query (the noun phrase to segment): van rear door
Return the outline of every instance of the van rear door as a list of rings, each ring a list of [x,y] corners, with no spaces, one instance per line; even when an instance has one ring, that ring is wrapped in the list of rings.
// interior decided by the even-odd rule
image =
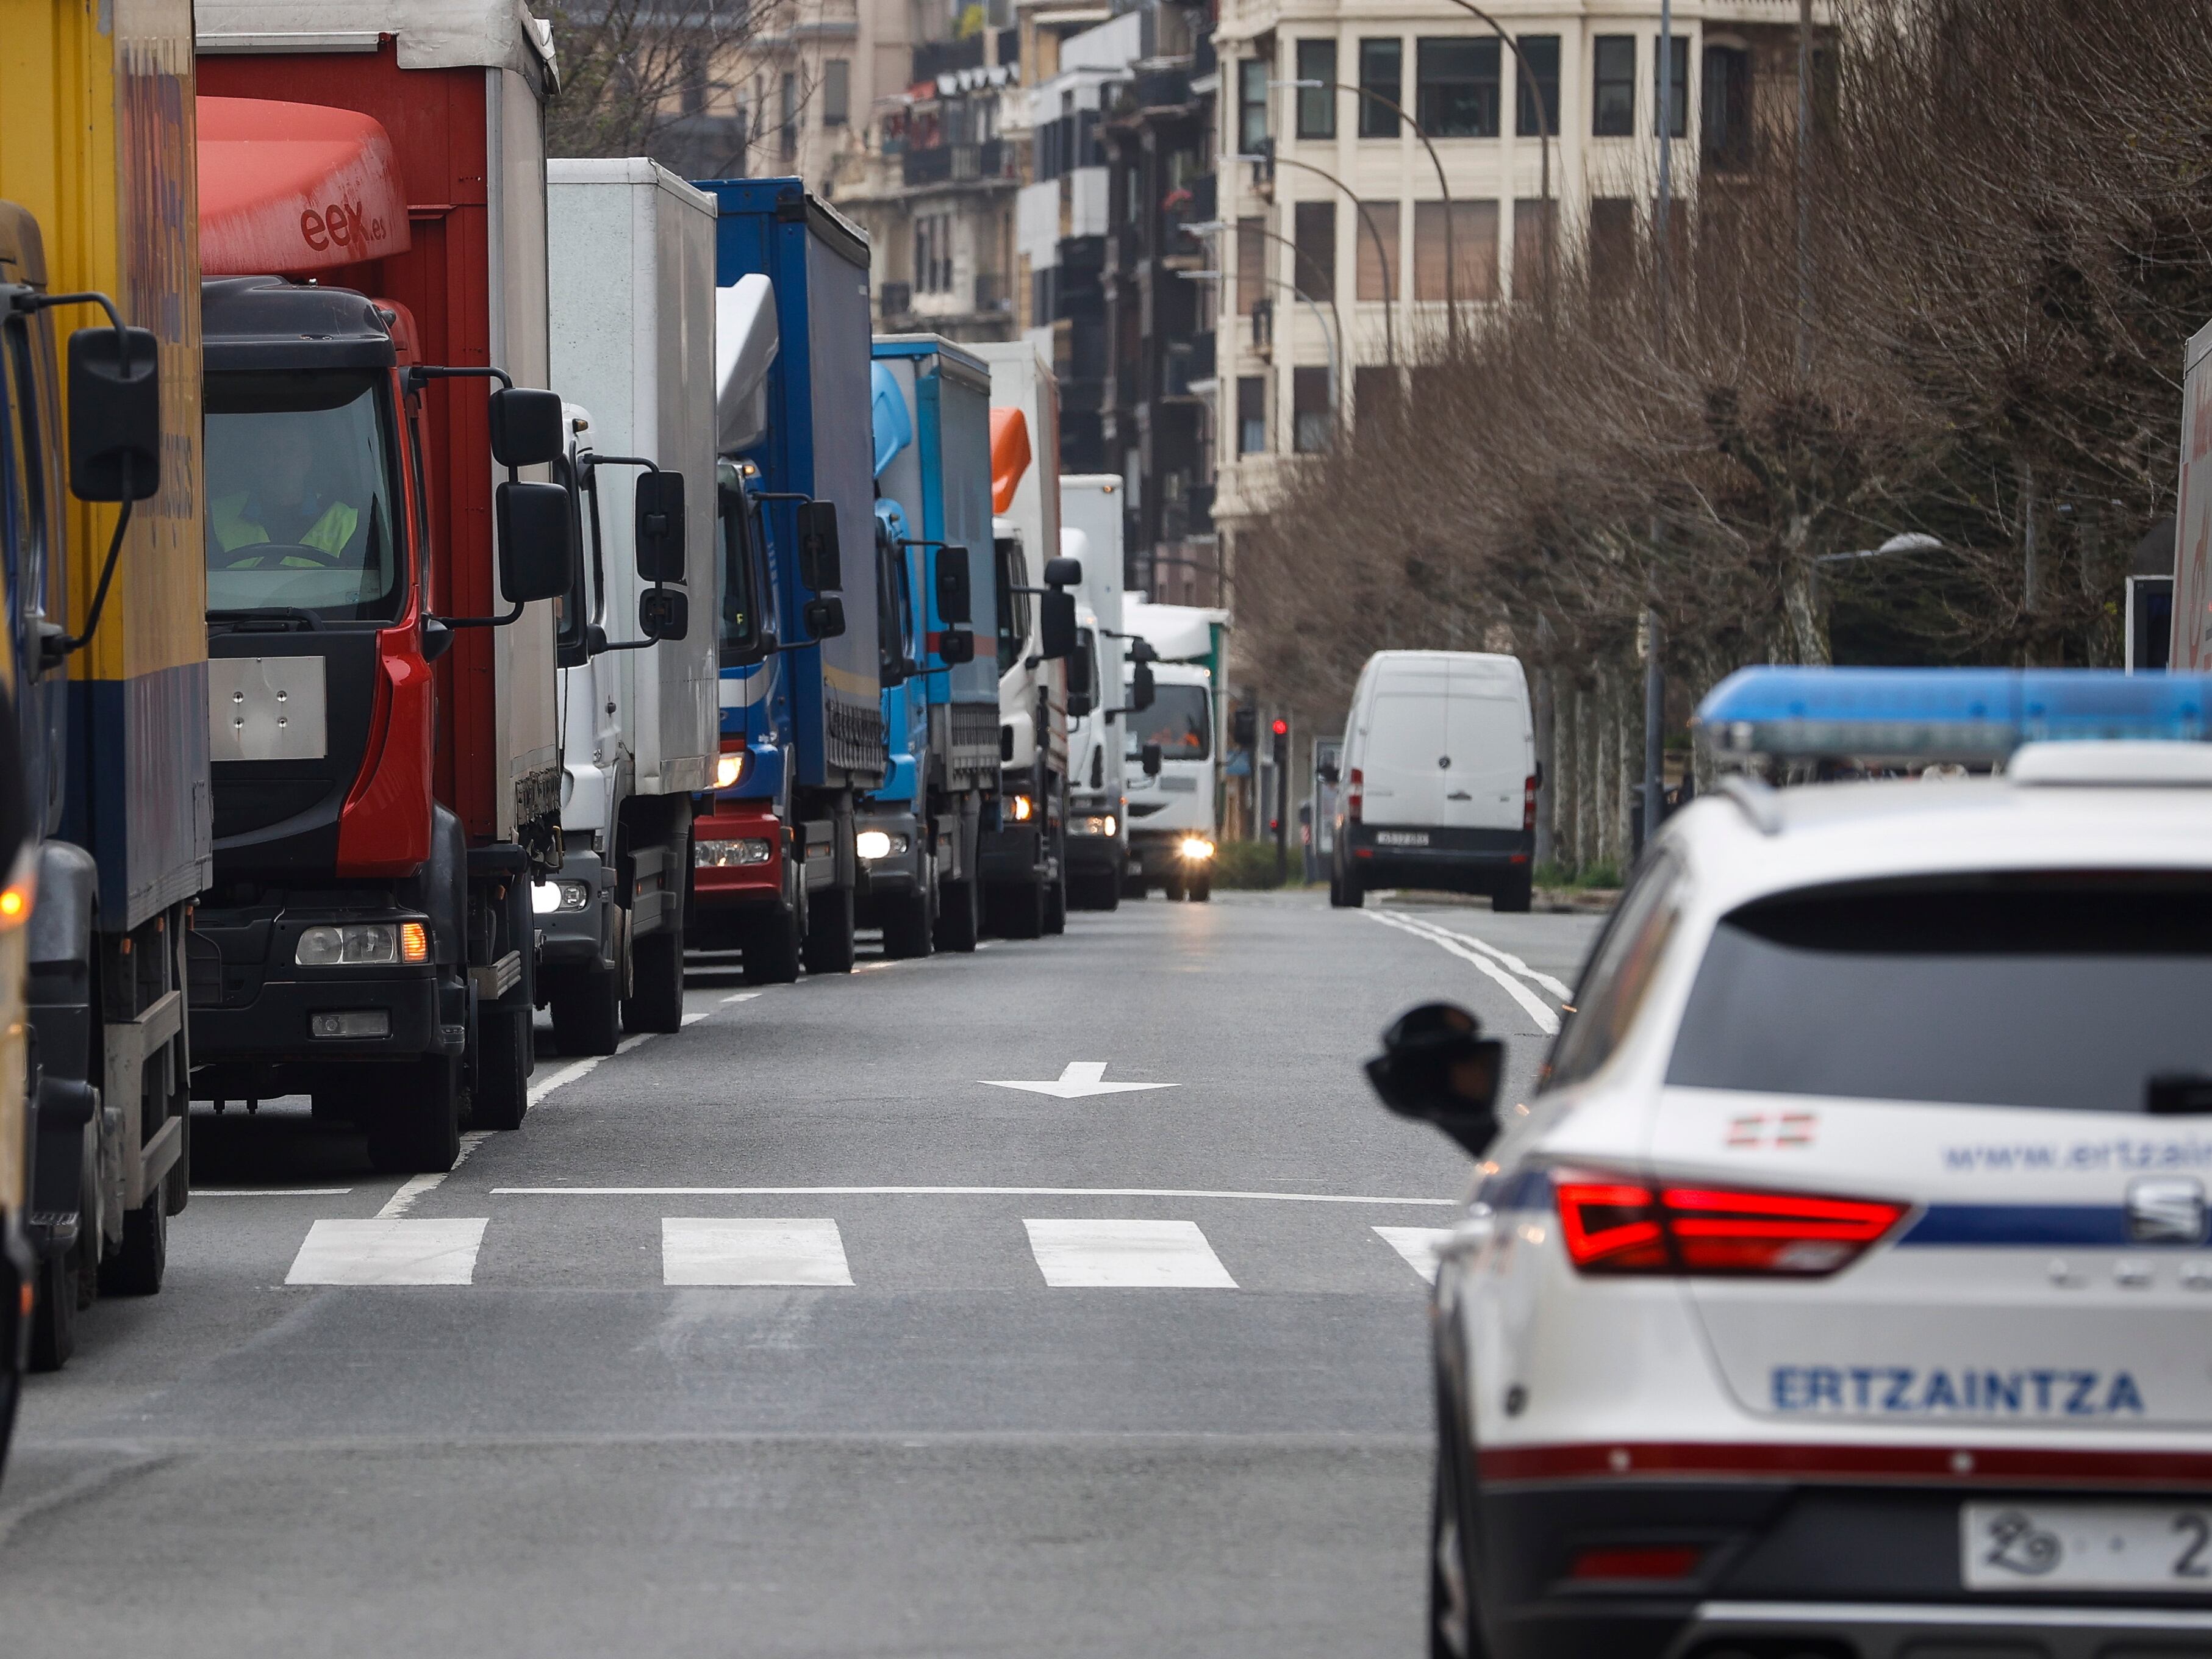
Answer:
[[[1454,829],[1518,830],[1522,823],[1524,787],[1530,767],[1531,735],[1524,690],[1515,664],[1476,659],[1455,661],[1451,667],[1444,755],[1449,763],[1442,769],[1439,824]]]
[[[1448,720],[1450,689],[1448,668],[1434,659],[1385,665],[1369,708],[1363,757],[1364,821],[1370,824],[1435,827],[1443,823],[1445,781],[1450,770]]]

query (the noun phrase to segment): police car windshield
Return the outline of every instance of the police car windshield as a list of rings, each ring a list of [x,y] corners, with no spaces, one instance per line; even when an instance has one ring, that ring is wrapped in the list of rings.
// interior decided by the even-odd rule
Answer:
[[[1211,754],[1211,726],[1206,690],[1201,686],[1158,684],[1152,707],[1127,720],[1127,757],[1139,759],[1146,744],[1159,744],[1164,761],[1203,761]]]
[[[1779,896],[1739,909],[1721,921],[1700,965],[1676,1038],[1667,1080],[1671,1085],[1799,1095],[2133,1113],[2145,1112],[2152,1078],[2212,1078],[2212,877],[2198,872],[2062,872],[1833,886]]]
[[[207,603],[210,611],[302,611],[331,620],[390,620],[403,609],[405,582],[398,544],[391,417],[384,377],[367,371],[215,373],[207,377],[205,416]]]

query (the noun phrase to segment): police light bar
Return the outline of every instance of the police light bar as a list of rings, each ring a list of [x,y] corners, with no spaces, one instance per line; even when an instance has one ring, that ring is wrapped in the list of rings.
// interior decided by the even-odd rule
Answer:
[[[1716,759],[1837,760],[1907,766],[1945,763],[1987,767],[2001,765],[2019,746],[2032,742],[2137,739],[2212,741],[2212,676],[2166,674],[2134,676],[2117,671],[1759,667],[1740,670],[1711,690],[1692,718],[1693,737]]]

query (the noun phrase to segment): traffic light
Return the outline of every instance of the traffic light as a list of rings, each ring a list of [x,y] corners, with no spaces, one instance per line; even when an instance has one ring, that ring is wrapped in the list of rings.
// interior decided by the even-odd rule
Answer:
[[[1273,735],[1279,739],[1286,738],[1289,729],[1287,720],[1279,717],[1273,721],[1272,727]]]
[[[1234,747],[1250,750],[1256,741],[1256,710],[1248,708],[1236,709],[1232,715],[1231,728],[1231,743]]]

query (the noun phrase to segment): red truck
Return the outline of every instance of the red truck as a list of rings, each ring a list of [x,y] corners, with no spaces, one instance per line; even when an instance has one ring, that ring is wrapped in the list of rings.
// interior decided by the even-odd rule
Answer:
[[[578,544],[574,491],[517,474],[563,456],[564,416],[547,380],[543,100],[555,86],[550,43],[522,9],[371,3],[283,8],[283,31],[253,0],[215,0],[198,8],[215,871],[191,944],[194,1097],[222,1103],[306,1091],[321,1113],[360,1121],[380,1168],[431,1171],[452,1166],[464,1115],[480,1127],[514,1127],[526,1109],[536,994],[532,884],[561,864],[554,599],[567,591]]]

